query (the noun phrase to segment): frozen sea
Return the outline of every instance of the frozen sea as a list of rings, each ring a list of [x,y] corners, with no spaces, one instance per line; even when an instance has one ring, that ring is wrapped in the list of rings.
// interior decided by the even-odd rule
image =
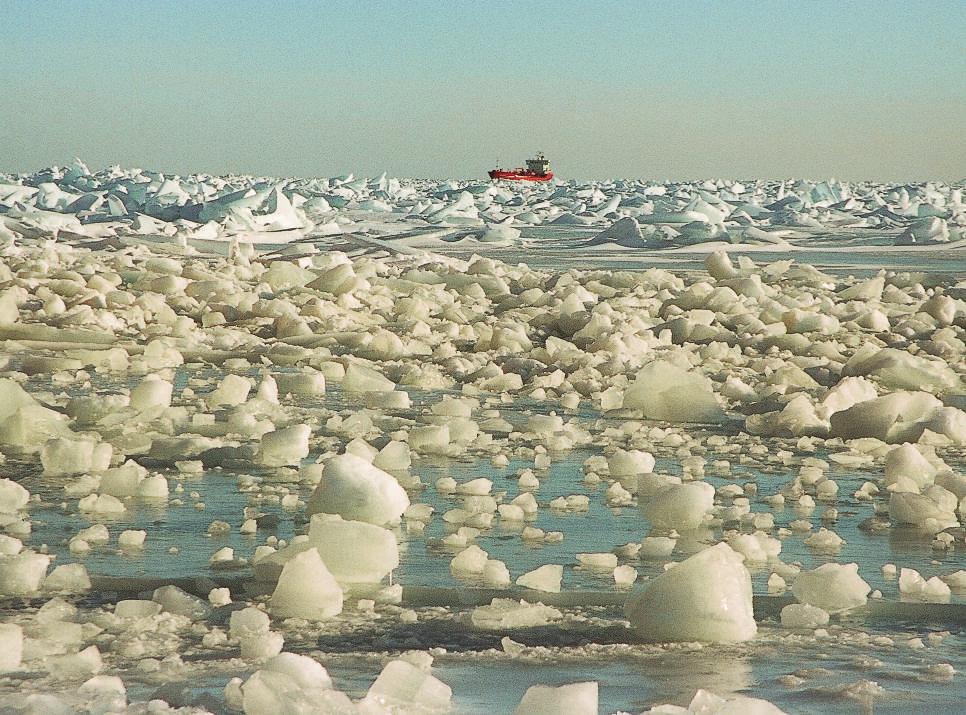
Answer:
[[[476,396],[488,419],[506,420],[512,431],[495,433],[499,450],[476,445],[452,457],[414,453],[411,466],[398,475],[412,501],[430,505],[435,513],[424,529],[406,518],[393,527],[401,559],[390,580],[403,586],[401,602],[359,607],[359,601],[378,597],[379,586],[351,587],[343,614],[331,622],[273,621],[288,651],[310,656],[326,667],[337,689],[360,700],[388,661],[413,650],[433,655],[432,674],[451,688],[453,713],[511,713],[529,686],[598,681],[600,713],[637,713],[661,703],[687,704],[697,689],[766,699],[788,713],[958,712],[966,698],[966,592],[954,589],[947,599],[914,599],[900,593],[896,577],[883,573],[883,564],[916,570],[926,579],[966,569],[962,527],[950,528],[955,546],[938,549],[931,533],[889,522],[888,508],[859,494],[865,483],[881,481],[884,461],[838,439],[811,441],[795,436],[761,436],[749,453],[743,412],[730,403],[727,419],[715,424],[667,424],[601,408],[599,399],[582,399],[575,409],[537,395],[407,386],[411,407],[386,408],[330,379],[323,395],[282,397],[287,419],[310,425],[314,439],[302,467],[324,460],[356,438],[377,446],[427,420],[440,399]],[[453,189],[417,185],[419,202],[386,182],[330,181],[306,202],[289,204],[257,182],[246,196],[241,210],[212,211],[212,224],[190,224],[164,200],[151,221],[179,223],[176,232],[112,206],[110,219],[128,223],[112,233],[51,188],[41,188],[33,215],[19,203],[46,175],[0,186],[0,212],[17,239],[6,249],[12,263],[18,242],[54,240],[43,232],[66,216],[81,218],[57,236],[81,255],[112,256],[114,251],[195,261],[193,280],[208,280],[203,271],[238,248],[226,227],[245,220],[252,262],[293,261],[316,270],[313,260],[340,252],[373,278],[376,264],[395,267],[452,260],[463,270],[477,256],[547,274],[662,271],[691,282],[707,278],[707,256],[719,250],[759,268],[787,261],[814,266],[841,289],[878,276],[928,292],[938,287],[961,303],[966,295],[966,240],[962,236],[961,197],[942,187],[921,189],[923,210],[913,217],[908,193],[889,204],[909,219],[859,227],[798,227],[779,244],[751,242],[731,225],[715,239],[680,241],[676,230],[667,247],[591,243],[618,216],[613,210],[586,217],[592,226],[516,224],[519,235],[486,237],[499,216],[478,225],[426,225],[434,211],[469,212],[470,201]],[[243,451],[253,440],[228,428],[223,413],[196,427],[230,449],[185,456],[203,462],[196,474],[157,457],[119,426],[109,435],[146,469],[169,480],[168,498],[129,501],[118,514],[83,511],[62,476],[47,476],[38,456],[5,449],[0,475],[30,490],[28,547],[86,567],[94,588],[71,598],[86,629],[82,643],[100,647],[105,673],[122,677],[131,704],[157,699],[193,711],[230,712],[224,689],[232,679],[250,677],[259,664],[240,659],[237,644],[213,638],[241,605],[264,602],[274,586],[254,580],[251,562],[258,546],[281,546],[309,528],[305,507],[315,488],[293,469],[264,468]],[[615,444],[647,450],[655,456],[654,473],[690,479],[684,460],[698,457],[723,509],[732,505],[734,494],[723,487],[752,484],[751,511],[771,514],[782,561],[808,571],[826,563],[854,563],[875,593],[866,606],[835,617],[823,629],[782,628],[778,613],[794,600],[790,591],[768,592],[776,562],[750,563],[758,637],[740,644],[640,644],[628,626],[622,603],[667,568],[721,539],[734,524],[718,524],[680,536],[670,557],[645,560],[622,548],[645,537],[652,526],[634,498],[620,506],[607,503],[608,480],[587,477]],[[454,576],[449,563],[460,550],[442,541],[457,529],[441,515],[462,505],[462,496],[437,489],[437,479],[489,479],[498,501],[508,502],[522,492],[517,479],[529,469],[536,476],[538,511],[523,523],[494,519],[472,542],[506,564],[513,578],[548,563],[564,566],[561,594],[487,588],[481,577]],[[266,373],[294,372],[312,361],[269,332],[270,306],[247,329],[260,344],[185,352],[184,363],[157,370],[173,384],[172,408],[190,414],[227,375],[241,375],[257,385]],[[42,404],[63,413],[73,397],[128,393],[150,370],[83,369],[67,363],[40,370],[37,359],[56,358],[65,346],[7,332],[4,370]],[[50,660],[74,649],[35,624],[47,595],[0,599],[0,621],[21,624],[28,636],[22,669],[0,674],[0,714],[30,712],[25,697],[50,692],[83,711],[76,680],[58,675]],[[229,587],[235,604],[215,608],[203,624],[119,627],[110,614],[118,600],[149,598],[156,587],[172,583],[204,599],[213,587]],[[487,631],[472,627],[471,611],[496,597],[537,600],[560,610],[560,617],[538,626]],[[808,506],[767,504],[757,497],[776,494],[799,472],[805,459],[825,461],[824,477],[839,485],[836,497]],[[49,267],[17,273],[27,295],[16,295],[22,315],[67,330],[33,280],[73,281],[75,276],[51,258]],[[547,440],[525,434],[530,417],[554,413],[589,437],[570,449],[547,449],[548,463],[534,464],[535,449]],[[634,587],[618,587],[611,572],[581,566],[578,554],[613,552],[639,573]],[[327,314],[329,360],[347,358],[360,346],[349,334],[369,329]],[[62,193],[124,184],[128,177],[97,178],[74,169],[54,175]],[[801,215],[815,202],[823,222],[847,189],[811,184]],[[94,523],[107,526],[111,539],[83,553],[71,549],[71,538]],[[936,451],[956,475],[966,472],[963,444],[937,441]],[[804,538],[822,528],[833,529],[845,542],[833,551],[811,548]],[[911,240],[908,233],[943,212],[942,240]],[[82,293],[78,303],[123,313],[134,302],[121,295],[101,301]],[[710,188],[689,187],[675,210],[701,211]],[[121,278],[131,294],[164,292],[168,283],[139,284],[133,270]],[[147,532],[143,549],[119,549],[116,537],[129,528]],[[544,212],[548,196],[531,194],[504,205]],[[303,227],[283,223],[295,215],[305,218],[319,197],[333,203]],[[352,207],[363,200],[407,207],[410,216]],[[564,534],[560,542],[521,539],[524,526]],[[552,508],[552,499],[586,495],[586,509]],[[405,359],[373,360],[399,379]],[[736,185],[715,190],[736,206],[745,195]],[[589,187],[557,187],[579,205]],[[461,379],[482,365],[446,363]],[[254,534],[239,531],[245,513],[259,520]],[[231,547],[234,560],[212,564],[213,553]],[[962,354],[942,358],[963,378]],[[360,309],[352,295],[337,304],[345,314]],[[193,306],[168,294],[169,302],[184,316]],[[181,190],[194,198],[197,181],[179,178]],[[594,190],[626,196],[634,191],[618,185]],[[964,321],[958,313],[949,330],[962,339]],[[240,307],[214,302],[223,320]],[[344,422],[361,415],[371,421],[352,431]],[[962,407],[961,392],[950,388],[947,404]],[[488,366],[513,359],[496,351]],[[359,196],[341,207],[350,186]],[[120,341],[144,342],[135,331]],[[889,198],[898,187],[875,189]],[[213,521],[229,525],[209,534]],[[183,216],[193,204],[179,199]],[[526,374],[532,363],[512,366]]]

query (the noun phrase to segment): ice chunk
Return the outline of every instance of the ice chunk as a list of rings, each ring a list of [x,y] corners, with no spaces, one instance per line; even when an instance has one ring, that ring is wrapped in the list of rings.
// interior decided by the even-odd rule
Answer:
[[[109,444],[104,445],[105,450],[99,450],[95,460],[95,449],[101,445],[91,440],[72,440],[60,438],[55,438],[46,442],[41,451],[41,461],[45,476],[62,476],[87,472],[93,470],[98,471],[107,467],[110,461],[111,449]]]
[[[118,513],[126,511],[126,507],[117,497],[107,494],[92,494],[79,500],[78,507],[80,511],[93,512],[105,514],[114,513]]]
[[[322,513],[340,514],[344,519],[382,525],[397,521],[410,503],[407,494],[394,477],[355,455],[345,454],[330,459],[326,462],[321,481],[310,498],[306,510],[307,515]]]
[[[452,693],[451,688],[426,671],[400,658],[389,662],[369,689],[360,706],[361,712],[415,712],[426,713],[449,712]]]
[[[0,443],[31,453],[39,451],[48,440],[55,437],[70,439],[75,437],[68,427],[66,416],[42,406],[15,382],[8,379],[0,379]]]
[[[128,551],[142,549],[146,538],[146,531],[142,530],[125,530],[118,536],[118,545],[119,549]]]
[[[522,575],[516,579],[516,584],[525,588],[540,591],[556,593],[560,592],[563,569],[563,565],[546,564],[536,569]]]
[[[942,403],[934,396],[924,392],[911,392],[899,391],[877,398],[860,402],[846,409],[830,415],[831,436],[846,439],[874,437],[888,443],[915,442],[920,438],[927,424],[942,409]]]
[[[147,477],[140,481],[137,488],[137,496],[142,499],[148,499],[152,500],[163,499],[167,497],[169,492],[167,479],[158,473]]]
[[[927,216],[913,221],[908,227],[897,239],[897,245],[907,245],[927,243],[942,243],[949,240],[949,229],[946,221],[938,216]]]
[[[681,484],[672,484],[662,489],[643,506],[643,513],[655,528],[670,530],[675,529],[681,531],[695,529],[704,523],[714,505],[715,488],[706,482],[688,482]]]
[[[286,673],[261,669],[256,671],[241,685],[242,703],[236,709],[243,709],[246,715],[275,715],[279,713],[324,712],[351,712],[353,707],[347,696],[336,691],[312,688],[306,689],[300,688],[293,678]],[[333,702],[333,696],[344,698],[341,703]],[[280,653],[268,661],[279,657],[288,654]]]
[[[737,695],[732,695],[725,698],[703,689],[698,689],[693,697],[689,705],[685,708],[672,705],[660,705],[646,711],[641,715],[786,715],[784,712],[766,700]]]
[[[51,559],[48,555],[27,551],[11,556],[0,557],[0,595],[13,596],[29,596],[37,593],[44,581]]]
[[[326,388],[325,377],[320,371],[304,367],[301,371],[292,373],[276,373],[274,377],[278,387],[279,394],[284,395],[289,394],[304,397],[312,397],[324,395]]]
[[[605,552],[603,553],[577,553],[576,558],[580,565],[588,569],[595,570],[601,570],[611,572],[617,567],[618,560],[616,554]]]
[[[399,550],[394,534],[389,530],[373,524],[357,521],[347,521],[329,515],[317,514],[312,516],[309,531],[309,541],[318,551],[327,568],[340,583],[378,583],[399,565]]]
[[[263,670],[287,674],[300,689],[327,689],[332,687],[332,682],[325,668],[318,662],[307,656],[290,653],[280,653],[262,665]]]
[[[781,610],[780,619],[783,627],[795,629],[814,629],[829,624],[829,614],[821,608],[806,604],[790,604]]]
[[[392,392],[395,388],[395,384],[376,370],[354,362],[349,364],[346,369],[342,384],[344,390],[350,392]]]
[[[91,544],[104,544],[108,542],[110,538],[109,532],[107,528],[104,524],[93,524],[93,525],[79,531],[75,538],[84,540]]]
[[[529,687],[515,710],[513,715],[598,715],[598,682],[592,681],[556,686],[536,685]]]
[[[90,676],[99,672],[103,667],[103,663],[99,649],[94,644],[76,653],[50,657],[45,660],[47,668],[51,673],[55,673],[59,679],[76,679]]]
[[[141,412],[154,408],[170,406],[173,389],[172,383],[156,375],[149,375],[131,391],[130,400],[130,406]]]
[[[243,637],[268,633],[270,625],[270,618],[265,612],[253,607],[249,607],[232,612],[229,621],[229,634],[234,639],[239,639]]]
[[[243,698],[242,706],[247,715],[276,715],[280,713],[348,713],[356,711],[350,699],[343,693],[331,689],[331,680],[323,667],[309,657],[290,653],[279,653],[265,662],[241,687]]]
[[[86,566],[79,563],[59,565],[53,569],[43,582],[43,587],[47,593],[78,594],[91,590],[91,581]]]
[[[804,541],[805,545],[816,550],[828,553],[837,553],[845,542],[840,536],[834,532],[822,527],[819,531],[806,537]]]
[[[102,494],[114,497],[125,497],[137,495],[140,484],[147,476],[147,470],[132,460],[128,460],[123,465],[109,469],[102,475],[99,489]]]
[[[616,585],[620,587],[628,587],[634,584],[638,576],[638,572],[634,567],[627,565],[621,565],[614,568],[612,573]]]
[[[664,559],[670,557],[676,544],[676,539],[665,537],[659,537],[649,536],[642,539],[639,553],[641,558],[650,559]]]
[[[78,689],[78,693],[85,699],[88,712],[119,712],[124,710],[127,704],[126,689],[120,676],[96,675],[84,682]]]
[[[20,667],[23,651],[24,638],[21,626],[14,624],[5,623],[0,625],[0,673],[15,671]]]
[[[206,601],[185,591],[175,585],[167,585],[154,590],[152,600],[160,604],[164,611],[178,615],[184,616],[194,621],[206,619],[212,610]]]
[[[28,503],[30,496],[29,491],[18,483],[6,478],[0,480],[0,514],[10,514],[15,513],[24,508]]]
[[[955,511],[957,505],[955,495],[939,486],[933,485],[924,495],[912,492],[898,491],[891,493],[889,504],[889,512],[894,522],[902,524],[912,524],[934,533],[959,524]]]
[[[594,246],[608,243],[630,248],[643,248],[647,245],[637,221],[633,216],[625,216],[603,231],[594,236],[586,245]]]
[[[510,573],[506,565],[503,561],[492,559],[488,559],[485,564],[483,570],[483,579],[485,586],[493,588],[506,588],[511,582],[511,578]]]
[[[386,444],[375,456],[372,461],[375,466],[383,470],[390,472],[402,472],[408,470],[411,465],[411,457],[409,447],[407,443],[393,440]]]
[[[934,602],[949,602],[951,595],[950,586],[937,576],[932,577],[927,580],[923,578],[919,572],[913,569],[902,568],[899,577],[899,591],[903,598]]]
[[[455,576],[474,574],[482,574],[486,566],[488,559],[487,553],[482,549],[475,545],[471,545],[460,552],[451,560],[450,567],[451,573]]]
[[[545,625],[550,622],[562,618],[562,613],[558,610],[540,603],[533,604],[524,600],[516,601],[512,599],[505,599],[495,598],[489,605],[476,607],[470,614],[470,621],[475,627],[486,630],[500,630],[512,628],[525,628]]]
[[[246,401],[252,388],[252,382],[248,378],[234,374],[228,374],[216,388],[206,396],[206,403],[209,409],[238,405]]]
[[[625,614],[641,638],[650,642],[687,641],[729,642],[750,640],[758,631],[753,615],[751,578],[741,556],[722,542],[697,553],[652,580],[643,591],[630,597],[625,606]]]
[[[279,654],[284,644],[284,637],[279,633],[269,631],[255,635],[243,636],[239,641],[241,657],[246,660],[262,660],[274,657]]]
[[[792,586],[792,592],[800,602],[820,608],[832,614],[846,611],[865,604],[871,588],[858,574],[858,564],[852,563],[846,564],[826,563],[811,571],[804,571],[799,574]]]
[[[311,434],[311,429],[308,425],[302,424],[279,429],[262,435],[258,459],[259,463],[265,466],[274,467],[290,465],[297,465],[309,454],[309,438]]]
[[[19,539],[4,534],[0,534],[0,556],[10,556],[19,553],[23,547],[23,542]]]
[[[623,408],[643,411],[644,418],[673,422],[719,423],[725,416],[712,391],[710,381],[700,374],[684,370],[666,361],[658,360],[644,366],[639,372],[635,380],[624,393]]]
[[[321,620],[340,614],[343,606],[343,593],[337,582],[323,562],[317,550],[313,547],[297,555],[285,564],[269,603],[269,608],[273,614],[285,618],[303,618],[309,620]]]
[[[771,558],[776,558],[781,550],[781,542],[762,531],[757,531],[752,534],[737,533],[727,538],[727,543],[736,551],[744,556],[745,560],[750,563],[765,563]]]
[[[447,425],[427,425],[411,428],[408,443],[411,449],[417,453],[434,454],[446,454],[450,441],[450,431]]]
[[[618,477],[651,473],[655,465],[655,459],[650,453],[639,450],[618,450],[607,459],[608,469],[612,477]]]
[[[124,619],[136,619],[145,618],[157,615],[161,612],[162,608],[161,604],[149,600],[135,599],[127,599],[116,602],[115,606],[114,613],[117,618]]]

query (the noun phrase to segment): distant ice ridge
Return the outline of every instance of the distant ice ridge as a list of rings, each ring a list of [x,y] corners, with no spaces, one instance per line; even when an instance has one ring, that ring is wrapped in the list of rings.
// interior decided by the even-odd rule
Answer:
[[[966,238],[966,216],[961,187],[935,182],[904,184],[861,182],[785,180],[659,182],[636,180],[554,182],[537,186],[523,183],[354,177],[294,178],[196,174],[188,176],[114,166],[93,173],[79,158],[68,167],[53,167],[22,175],[0,174],[0,239],[47,236],[76,239],[117,239],[148,237],[215,251],[222,242],[237,251],[262,243],[286,243],[310,237],[330,237],[352,232],[419,244],[434,229],[465,229],[454,238],[475,240],[483,248],[519,243],[521,228],[540,226],[589,231],[586,247],[618,247],[624,250],[666,248],[718,242],[788,246],[790,241],[824,233],[873,229],[886,235],[895,245],[948,245]]]

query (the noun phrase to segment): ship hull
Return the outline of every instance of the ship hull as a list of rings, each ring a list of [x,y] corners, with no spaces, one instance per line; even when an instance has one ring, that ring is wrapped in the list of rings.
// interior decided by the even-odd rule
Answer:
[[[548,172],[545,174],[537,174],[524,171],[512,171],[495,169],[488,172],[490,178],[496,180],[526,181],[537,182],[545,182],[553,179],[553,172]]]

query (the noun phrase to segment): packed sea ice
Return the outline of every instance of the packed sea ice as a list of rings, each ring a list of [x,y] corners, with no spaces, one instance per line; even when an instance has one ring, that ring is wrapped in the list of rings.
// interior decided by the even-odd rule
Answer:
[[[489,711],[580,714],[622,710],[674,713],[833,711],[846,701],[887,702],[889,689],[907,688],[914,667],[923,709],[961,701],[966,490],[966,216],[961,187],[934,182],[906,185],[828,181],[560,182],[531,186],[465,181],[181,175],[114,167],[94,173],[77,160],[69,167],[0,177],[0,654],[0,711],[18,713],[64,712],[427,713]],[[879,268],[880,257],[910,262],[907,271]],[[675,689],[661,690],[663,679],[684,672]],[[843,667],[815,668],[818,653]],[[949,269],[920,268],[942,255]]]

